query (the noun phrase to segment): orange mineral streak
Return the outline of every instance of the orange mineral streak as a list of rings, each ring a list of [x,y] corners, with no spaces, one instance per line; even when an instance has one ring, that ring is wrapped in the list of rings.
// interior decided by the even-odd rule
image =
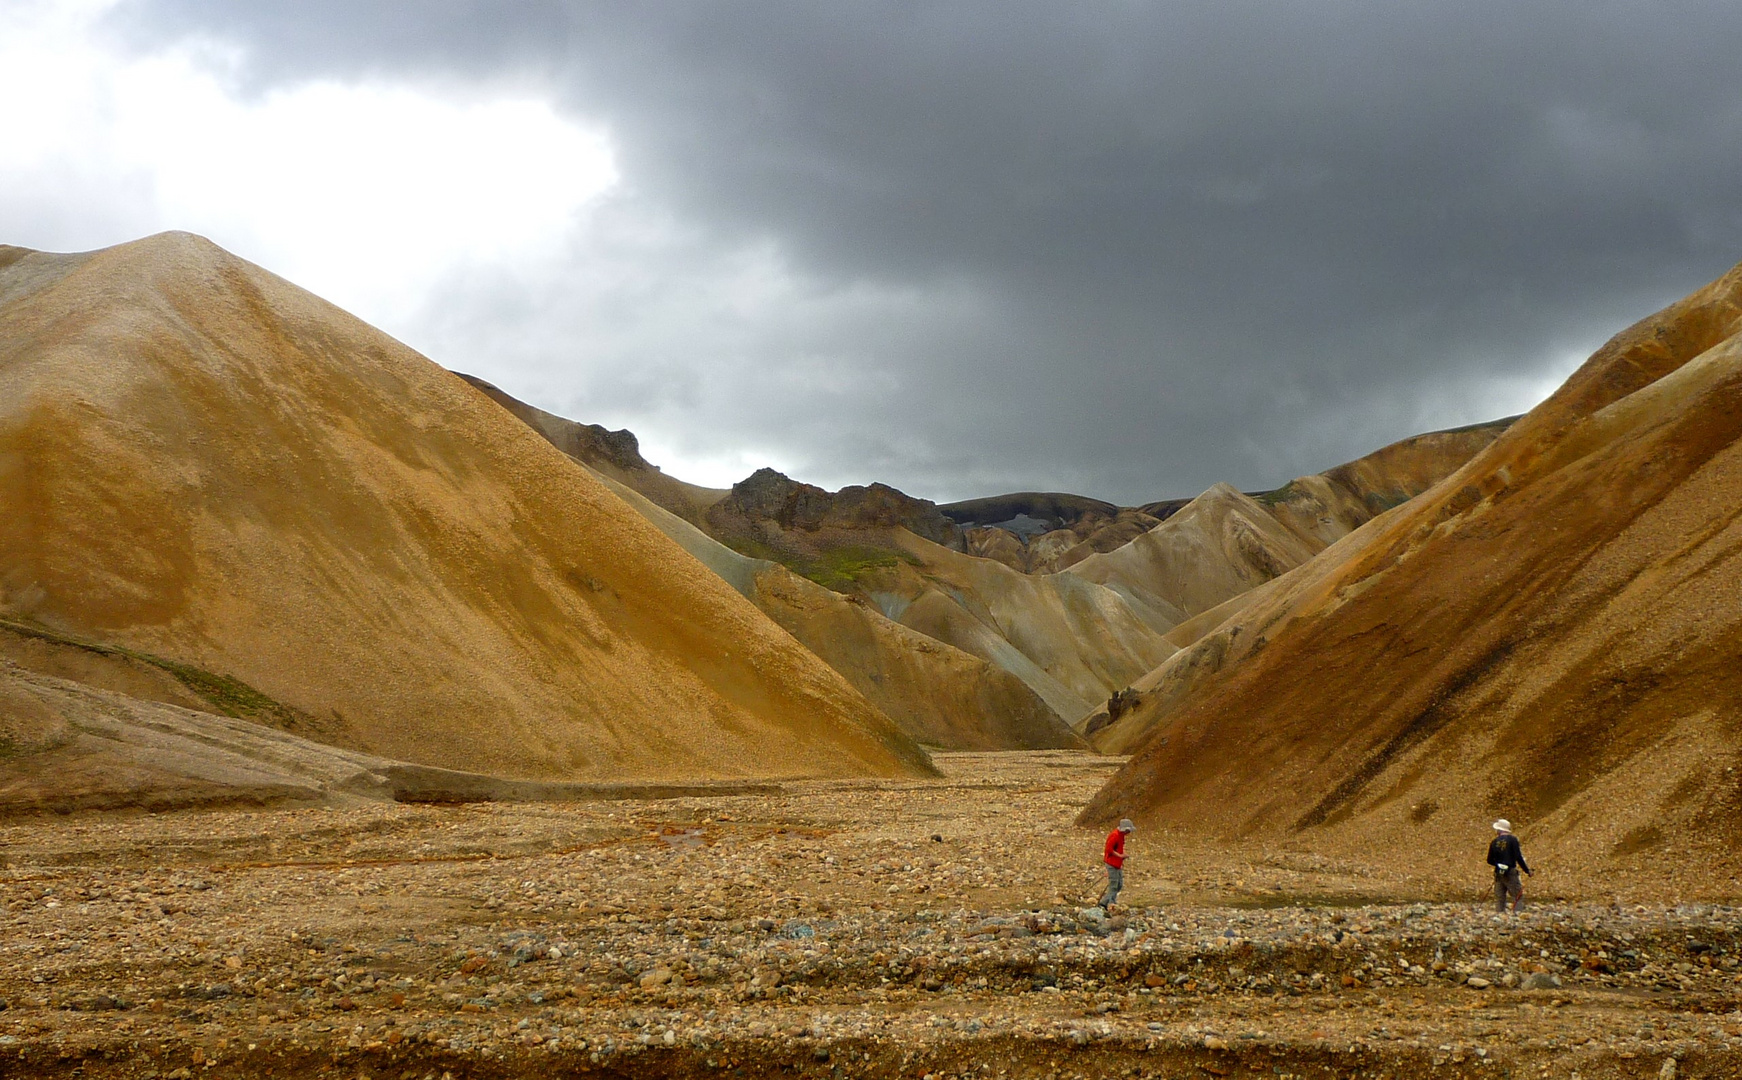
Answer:
[[[1551,397],[1431,491],[1375,520],[1270,585],[1147,681],[1152,694],[1137,706],[1147,730],[1135,757],[1084,810],[1085,823],[1129,815],[1222,836],[1280,840],[1395,859],[1450,874],[1480,849],[1493,816],[1518,822],[1532,859],[1595,875],[1641,860],[1643,873],[1697,865],[1704,881],[1735,874],[1742,736],[1742,399],[1742,266],[1712,284],[1616,336]]]
[[[173,232],[82,256],[0,250],[0,615],[135,649],[235,678],[330,727],[334,743],[408,761],[529,778],[616,779],[926,773],[926,755],[841,678],[573,462],[465,382],[361,321],[198,237]]]

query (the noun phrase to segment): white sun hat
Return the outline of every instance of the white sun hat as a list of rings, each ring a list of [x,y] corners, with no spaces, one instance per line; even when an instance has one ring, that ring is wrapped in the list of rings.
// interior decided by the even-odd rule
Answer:
[[[1492,828],[1498,831],[1507,832],[1511,832],[1511,823],[1506,819],[1502,818],[1497,820],[1493,823]]]

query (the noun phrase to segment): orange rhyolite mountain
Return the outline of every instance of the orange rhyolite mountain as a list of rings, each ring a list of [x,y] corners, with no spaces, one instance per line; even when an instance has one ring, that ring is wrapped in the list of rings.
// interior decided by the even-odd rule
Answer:
[[[248,685],[333,744],[396,759],[532,779],[606,780],[929,773],[927,756],[849,684],[587,472],[461,379],[341,310],[193,235],[170,233],[80,256],[0,248],[0,618],[131,649]]]
[[[640,458],[632,433],[577,423],[539,410],[472,376],[462,376],[583,466],[596,471],[614,492],[842,675],[910,736],[927,745],[958,750],[1081,748],[1087,745],[1040,697],[1013,674],[981,658],[896,623],[859,598],[843,595],[802,577],[776,562],[746,556],[706,534],[695,522],[707,503],[694,501],[691,493],[708,491],[673,479]]]
[[[1146,727],[1136,755],[1082,814],[1086,823],[1126,814],[1215,836],[1290,837],[1326,848],[1389,853],[1430,869],[1479,849],[1493,816],[1518,822],[1535,858],[1592,874],[1619,865],[1658,875],[1695,860],[1734,867],[1742,803],[1742,500],[1742,266],[1724,277],[1611,339],[1555,394],[1433,490],[1369,523],[1265,589],[1175,657],[1131,710]]]

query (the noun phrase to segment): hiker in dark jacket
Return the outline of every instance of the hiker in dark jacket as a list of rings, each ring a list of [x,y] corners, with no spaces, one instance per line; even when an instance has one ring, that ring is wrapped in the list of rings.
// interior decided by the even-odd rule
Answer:
[[[1500,913],[1506,912],[1508,899],[1511,898],[1512,910],[1515,914],[1522,900],[1522,884],[1520,873],[1533,874],[1524,859],[1519,840],[1512,834],[1510,822],[1505,818],[1492,823],[1496,834],[1488,849],[1487,862],[1493,867],[1497,908]]]

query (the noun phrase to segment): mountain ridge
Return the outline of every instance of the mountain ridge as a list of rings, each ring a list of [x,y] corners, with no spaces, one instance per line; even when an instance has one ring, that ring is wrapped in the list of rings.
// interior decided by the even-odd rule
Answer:
[[[1084,811],[1084,823],[1129,813],[1161,826],[1189,821],[1210,836],[1282,837],[1330,851],[1377,844],[1433,867],[1481,839],[1486,816],[1511,817],[1536,851],[1595,881],[1620,868],[1647,873],[1655,848],[1671,846],[1735,871],[1735,772],[1742,741],[1734,720],[1742,679],[1731,660],[1742,641],[1742,523],[1729,495],[1742,480],[1742,265],[1613,337],[1549,398],[1427,494],[1375,519],[1290,576],[1167,665],[1203,668],[1187,692],[1136,703],[1151,728],[1132,759]]]
[[[928,773],[927,756],[845,681],[560,452],[455,376],[340,309],[193,235],[172,233],[77,256],[9,253],[0,292],[0,615],[231,676],[330,726],[338,746],[399,759],[538,780]]]

